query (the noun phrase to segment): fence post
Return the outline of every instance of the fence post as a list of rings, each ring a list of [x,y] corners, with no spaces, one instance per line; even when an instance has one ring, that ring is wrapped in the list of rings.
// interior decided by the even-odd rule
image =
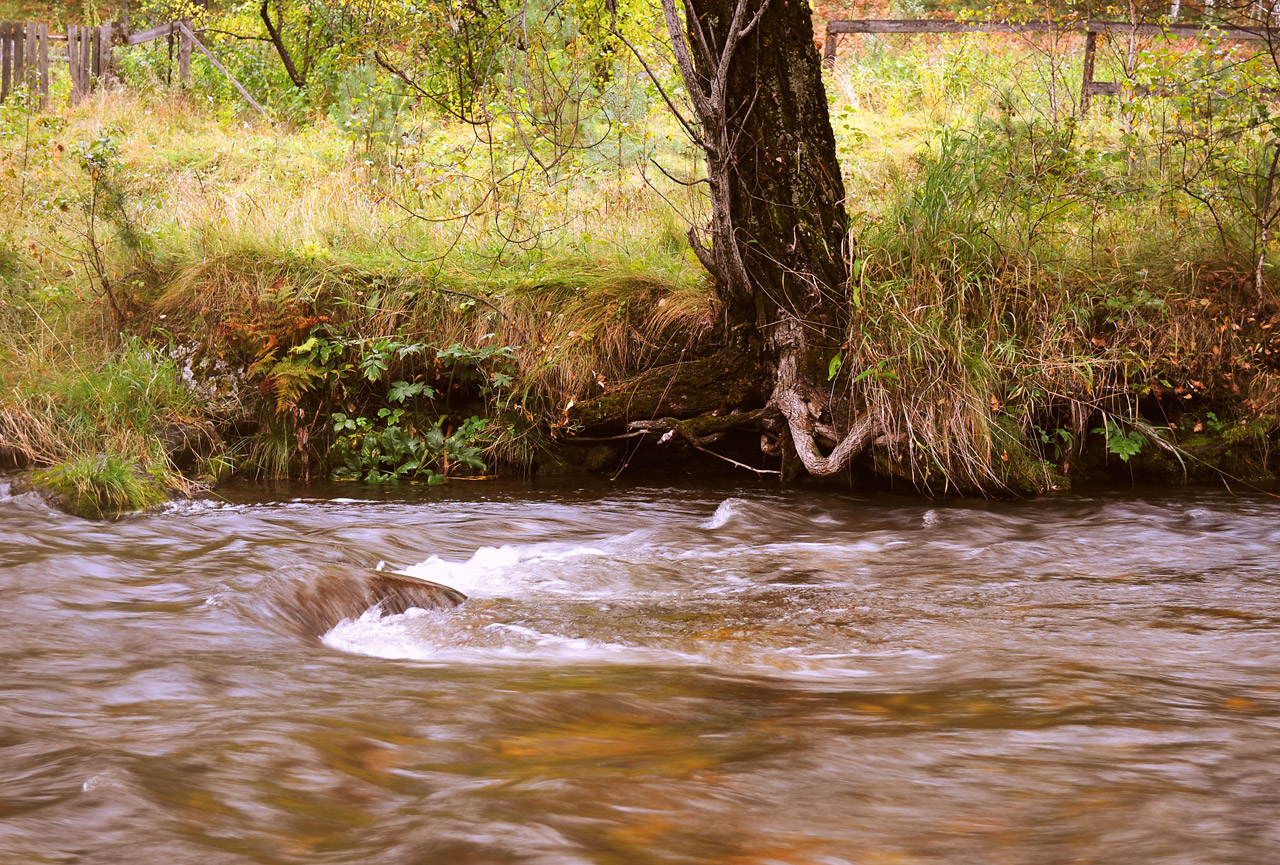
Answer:
[[[190,72],[192,52],[192,42],[188,31],[189,21],[179,21],[179,76],[183,86],[190,85]]]
[[[92,28],[85,26],[81,26],[79,35],[80,51],[81,96],[87,95],[92,86],[94,73],[94,47],[96,43]]]
[[[38,67],[40,96],[39,106],[41,111],[47,109],[49,94],[49,47],[48,24],[39,24],[39,31]]]
[[[10,44],[10,32],[13,25],[0,21],[0,104],[5,101],[10,90],[11,78],[12,48]]]
[[[91,61],[90,28],[78,25],[68,25],[68,60],[72,85],[70,100],[72,104],[87,96],[92,83]]]
[[[70,102],[74,105],[80,88],[79,65],[79,53],[78,26],[68,24],[67,29],[67,48],[69,77],[71,82]]]
[[[828,68],[834,68],[836,60],[836,53],[838,36],[832,30],[829,22],[826,29],[826,37],[824,41],[824,65]]]
[[[113,51],[114,25],[106,24],[97,29],[100,42],[100,80],[104,82],[114,74]]]
[[[101,42],[99,32],[100,28],[86,28],[87,32],[90,51],[90,55],[89,72],[93,79],[98,79],[101,74]]]
[[[11,26],[11,36],[10,41],[13,59],[10,64],[11,78],[11,92],[20,89],[23,85],[25,65],[24,51],[25,47],[25,25],[14,22]]]
[[[1083,70],[1080,109],[1082,118],[1088,113],[1093,89],[1097,34],[1095,30],[1088,30],[1086,34],[1085,52]]]
[[[39,25],[31,23],[25,25],[25,60],[23,80],[26,86],[29,100],[33,100],[37,97],[39,84],[38,73],[38,47]]]

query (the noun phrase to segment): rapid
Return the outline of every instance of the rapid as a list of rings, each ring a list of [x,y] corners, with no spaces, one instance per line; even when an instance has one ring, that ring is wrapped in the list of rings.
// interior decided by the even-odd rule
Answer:
[[[231,487],[218,498],[101,524],[68,517],[0,483],[0,863],[664,863],[905,865],[909,863],[1275,863],[1280,851],[1280,499],[1215,491],[1119,491],[1017,502],[954,502],[660,481],[654,484],[458,483],[447,489]]]

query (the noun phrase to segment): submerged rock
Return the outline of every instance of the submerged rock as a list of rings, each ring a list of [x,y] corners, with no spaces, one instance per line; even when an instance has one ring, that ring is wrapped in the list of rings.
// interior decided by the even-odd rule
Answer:
[[[319,638],[343,620],[354,619],[375,606],[386,614],[402,613],[409,609],[444,610],[456,607],[467,599],[466,595],[455,589],[432,582],[369,569],[328,573],[306,580],[291,578],[274,581],[262,595],[267,615],[272,619],[305,636]]]

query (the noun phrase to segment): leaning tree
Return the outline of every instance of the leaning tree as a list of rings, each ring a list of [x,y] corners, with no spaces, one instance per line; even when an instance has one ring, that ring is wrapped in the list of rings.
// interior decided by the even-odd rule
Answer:
[[[688,94],[689,118],[669,99],[683,126],[705,155],[711,206],[710,225],[692,227],[687,235],[697,256],[715,280],[715,290],[735,339],[762,358],[774,377],[769,403],[759,417],[785,421],[783,448],[787,435],[807,473],[822,477],[841,471],[878,436],[878,426],[817,387],[810,345],[839,344],[848,325],[847,289],[850,254],[845,196],[807,0],[682,0],[661,0],[676,65]]]

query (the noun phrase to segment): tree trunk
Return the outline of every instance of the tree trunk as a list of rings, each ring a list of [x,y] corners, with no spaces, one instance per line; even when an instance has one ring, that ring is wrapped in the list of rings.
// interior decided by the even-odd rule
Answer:
[[[689,238],[699,258],[712,274],[729,324],[774,372],[774,385],[768,406],[786,422],[775,432],[811,476],[827,476],[840,472],[880,435],[877,425],[855,414],[842,430],[835,425],[833,408],[826,388],[819,388],[809,347],[816,338],[839,345],[847,325],[848,229],[843,186],[807,0],[683,0],[683,16],[673,0],[662,2],[676,60],[694,109],[694,122],[681,120],[705,152],[712,207],[711,227],[691,229]],[[819,443],[831,449],[824,456]]]
[[[685,0],[683,25],[688,39],[681,40],[674,0],[664,0],[668,26],[676,43],[677,59],[691,96],[707,164],[714,216],[709,230],[690,232],[697,253],[716,278],[718,294],[733,326],[752,328],[788,316],[822,325],[836,324],[847,276],[847,224],[843,188],[821,75],[821,60],[814,43],[810,8],[806,0]]]

